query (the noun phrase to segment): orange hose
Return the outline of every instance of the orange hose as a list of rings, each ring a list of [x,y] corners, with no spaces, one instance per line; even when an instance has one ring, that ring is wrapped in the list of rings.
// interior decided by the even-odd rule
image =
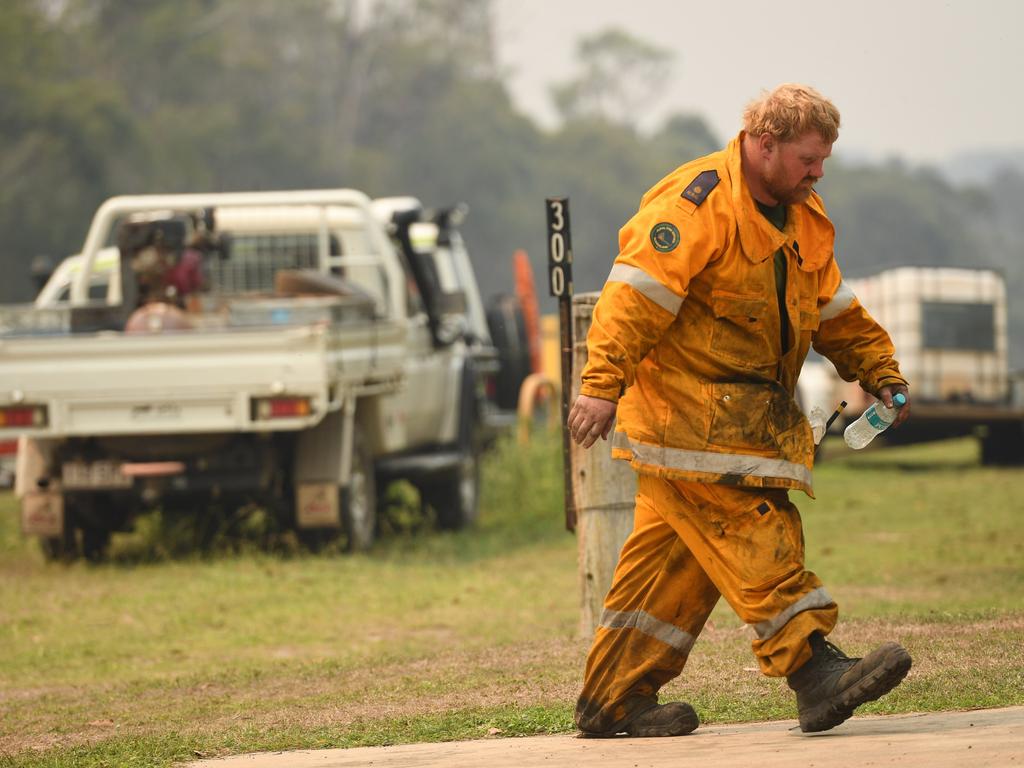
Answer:
[[[540,324],[539,307],[536,294],[536,288],[532,270],[527,253],[520,248],[514,254],[515,293],[522,309],[530,358],[530,366],[531,372],[536,373],[542,371],[540,335]]]

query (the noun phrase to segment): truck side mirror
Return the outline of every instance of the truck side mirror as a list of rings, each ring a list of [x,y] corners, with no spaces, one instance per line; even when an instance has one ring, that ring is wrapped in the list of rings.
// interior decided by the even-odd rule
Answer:
[[[440,315],[465,314],[468,307],[466,295],[463,290],[456,290],[458,291],[444,292],[438,295],[437,308]]]
[[[32,279],[38,293],[49,279],[55,269],[55,265],[53,259],[46,255],[37,255],[32,259],[30,269]]]

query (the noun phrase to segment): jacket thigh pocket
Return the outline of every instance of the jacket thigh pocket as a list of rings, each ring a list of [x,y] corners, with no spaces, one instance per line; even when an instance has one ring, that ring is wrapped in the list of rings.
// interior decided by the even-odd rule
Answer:
[[[777,450],[777,445],[771,418],[771,392],[764,384],[744,383],[717,383],[711,385],[711,415],[708,438],[708,443],[716,447],[761,450]]]
[[[795,506],[785,500],[769,499],[761,500],[753,509],[742,511],[739,516],[738,527],[745,532],[744,540],[749,543],[749,550],[740,567],[740,586],[744,591],[759,594],[769,592],[790,575],[803,568],[804,552],[801,521]]]
[[[715,541],[730,570],[735,574],[738,588],[746,593],[762,594],[770,591],[790,575],[803,568],[804,550],[801,521],[795,506],[789,502],[784,492],[748,493],[738,494],[731,489],[726,492],[712,485],[709,492],[720,499],[717,527],[722,530],[722,536]]]

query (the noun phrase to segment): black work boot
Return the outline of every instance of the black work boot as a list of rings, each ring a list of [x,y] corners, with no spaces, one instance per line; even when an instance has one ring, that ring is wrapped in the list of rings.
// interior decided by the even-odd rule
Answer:
[[[576,718],[581,738],[611,738],[623,733],[635,737],[681,736],[690,733],[698,727],[699,721],[696,713],[690,704],[679,702],[660,704],[647,702],[617,726],[612,726],[610,730],[589,730],[586,726],[596,726],[594,719],[581,719],[578,713]]]
[[[692,706],[683,702],[672,702],[664,704],[656,704],[652,707],[643,711],[630,719],[623,728],[629,736],[638,737],[651,737],[680,736],[688,734],[695,730],[699,724],[698,716]]]
[[[806,733],[829,730],[849,718],[857,706],[879,698],[900,683],[911,667],[912,660],[905,648],[893,642],[885,643],[863,658],[850,658],[816,631],[808,639],[813,655],[801,668],[786,678],[790,688],[796,692],[801,730]]]

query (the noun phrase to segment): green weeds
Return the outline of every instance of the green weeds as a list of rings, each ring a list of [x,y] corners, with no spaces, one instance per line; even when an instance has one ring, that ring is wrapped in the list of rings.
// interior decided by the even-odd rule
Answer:
[[[0,497],[0,767],[163,766],[197,757],[250,751],[511,736],[572,730],[571,709],[579,685],[586,646],[577,636],[576,540],[562,529],[560,443],[555,435],[524,447],[505,441],[486,459],[481,521],[470,531],[438,534],[422,516],[411,487],[390,489],[384,535],[373,552],[353,556],[261,547],[257,536],[203,555],[153,546],[165,532],[146,530],[114,542],[114,560],[98,566],[45,564],[33,543],[21,540],[12,496]],[[831,444],[816,477],[817,501],[793,495],[804,516],[809,566],[821,576],[842,607],[836,642],[855,655],[890,637],[907,644],[916,666],[902,687],[865,711],[898,712],[1024,704],[1024,610],[1024,538],[1020,526],[1024,471],[979,467],[973,441],[852,453]],[[745,629],[724,605],[718,606],[683,675],[665,693],[691,700],[709,723],[793,717],[792,697],[783,683],[756,674]]]

